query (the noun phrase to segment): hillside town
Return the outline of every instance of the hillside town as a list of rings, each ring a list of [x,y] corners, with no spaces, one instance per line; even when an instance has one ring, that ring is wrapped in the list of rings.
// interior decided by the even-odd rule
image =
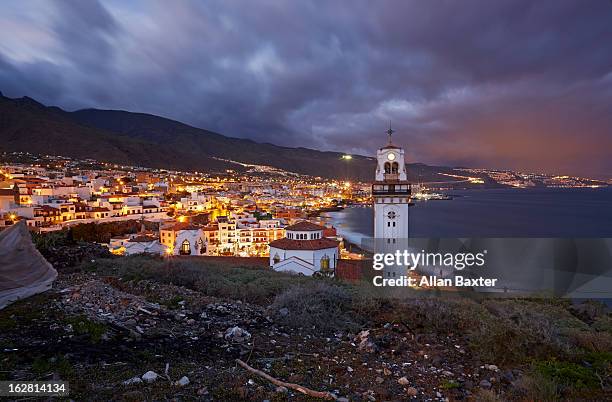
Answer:
[[[316,240],[332,251],[324,255],[324,265],[337,258],[356,258],[343,248],[342,238],[337,235],[335,228],[326,226],[318,217],[318,212],[337,209],[343,203],[368,202],[368,186],[361,184],[267,171],[257,166],[248,176],[230,171],[218,175],[113,165],[94,161],[48,156],[31,163],[13,163],[0,166],[0,230],[23,220],[32,231],[49,232],[90,223],[117,223],[137,220],[140,228],[137,232],[111,236],[104,245],[115,255],[151,254],[169,256],[207,256],[270,257],[272,265],[280,258],[278,252],[292,242]],[[316,231],[316,239],[305,235],[298,239],[286,238],[292,226]],[[317,270],[321,267],[320,256],[316,262]],[[277,252],[270,256],[271,244]],[[302,250],[305,245],[291,244]],[[309,244],[306,248],[320,248]]]
[[[104,244],[115,255],[149,254],[170,256],[179,255],[253,257],[269,257],[272,266],[274,255],[270,255],[270,243],[303,240],[287,238],[287,227],[306,221],[322,226],[320,238],[338,242],[340,258],[361,258],[344,249],[344,243],[334,227],[325,224],[319,216],[320,212],[337,210],[349,204],[371,204],[371,184],[340,179],[330,179],[302,175],[263,165],[243,164],[244,171],[204,172],[189,172],[112,164],[89,159],[82,160],[59,156],[38,156],[26,153],[4,154],[0,169],[0,230],[23,220],[32,231],[51,232],[89,223],[103,223],[140,222],[140,230],[104,238]],[[457,168],[452,174],[440,173],[442,180],[436,183],[413,183],[413,200],[449,199],[431,190],[456,187],[477,188],[492,182],[494,186],[521,187],[540,185],[548,187],[596,187],[609,185],[604,182],[589,179],[539,174],[523,174],[490,170]]]

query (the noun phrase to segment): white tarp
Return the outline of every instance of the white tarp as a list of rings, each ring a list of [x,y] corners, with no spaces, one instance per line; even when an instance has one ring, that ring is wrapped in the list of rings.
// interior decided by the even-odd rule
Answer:
[[[13,302],[50,289],[52,282],[57,278],[57,272],[52,266],[38,251],[33,244],[24,220],[0,232],[0,309]]]

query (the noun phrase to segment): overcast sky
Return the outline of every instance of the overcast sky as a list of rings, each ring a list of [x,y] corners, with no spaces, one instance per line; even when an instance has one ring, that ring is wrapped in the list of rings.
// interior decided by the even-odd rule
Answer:
[[[384,133],[391,119],[397,143],[405,147],[410,162],[514,169],[612,177],[612,0],[470,1],[228,1],[43,1],[3,0],[0,15],[0,91],[10,97],[27,96],[71,110],[89,107],[146,112],[161,115],[224,134],[284,145],[369,154],[386,141]]]

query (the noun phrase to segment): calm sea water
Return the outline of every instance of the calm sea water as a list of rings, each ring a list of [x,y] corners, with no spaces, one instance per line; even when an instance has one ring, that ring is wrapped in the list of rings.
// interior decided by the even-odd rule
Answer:
[[[586,189],[500,189],[456,191],[448,192],[455,199],[418,202],[410,209],[410,237],[612,237],[612,188]],[[371,207],[351,207],[341,211],[324,214],[324,219],[333,224],[341,235],[350,241],[359,244],[362,237],[373,237],[373,212]]]

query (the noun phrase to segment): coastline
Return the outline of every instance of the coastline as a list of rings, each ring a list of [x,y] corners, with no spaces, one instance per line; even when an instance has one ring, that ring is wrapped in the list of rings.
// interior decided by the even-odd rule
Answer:
[[[594,189],[584,188],[561,189],[557,188],[535,189],[512,189],[466,190],[450,192],[454,199],[443,202],[418,202],[409,209],[410,237],[445,238],[479,237],[490,238],[524,237],[531,238],[612,238],[612,227],[604,223],[612,220],[612,187]],[[340,236],[356,245],[360,245],[363,238],[373,237],[373,216],[370,205],[350,205],[340,211],[319,213],[320,220],[335,226]]]

